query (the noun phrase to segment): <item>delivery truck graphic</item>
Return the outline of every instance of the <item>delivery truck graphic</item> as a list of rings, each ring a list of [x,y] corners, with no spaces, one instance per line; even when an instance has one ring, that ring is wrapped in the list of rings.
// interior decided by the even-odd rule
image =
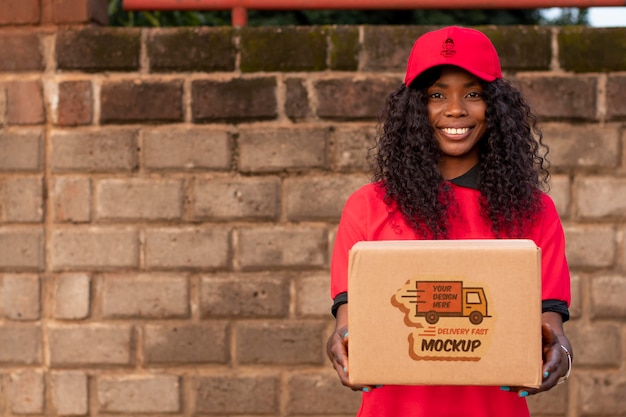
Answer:
[[[424,317],[429,324],[436,324],[441,317],[468,317],[470,322],[475,325],[481,324],[484,317],[488,317],[488,305],[484,289],[480,287],[464,287],[462,281],[415,281],[415,289],[407,289],[401,297],[408,300],[411,304],[415,303],[414,317]]]

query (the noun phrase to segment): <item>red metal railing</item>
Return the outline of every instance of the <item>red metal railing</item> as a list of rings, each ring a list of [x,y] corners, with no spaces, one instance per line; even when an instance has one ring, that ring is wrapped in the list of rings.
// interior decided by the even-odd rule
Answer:
[[[216,10],[232,10],[232,26],[245,26],[247,22],[247,10],[363,10],[453,9],[525,9],[536,8],[569,7],[585,8],[594,7],[626,6],[626,0],[123,0],[123,8],[128,11],[149,10],[193,10],[197,11]]]

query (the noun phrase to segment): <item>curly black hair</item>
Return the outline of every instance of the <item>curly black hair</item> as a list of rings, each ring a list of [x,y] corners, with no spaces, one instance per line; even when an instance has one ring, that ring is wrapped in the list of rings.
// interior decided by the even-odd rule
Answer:
[[[427,238],[442,239],[448,236],[448,212],[454,209],[450,183],[444,180],[438,168],[440,150],[428,117],[427,105],[428,99],[427,89],[439,78],[442,69],[436,68],[422,74],[409,88],[403,84],[388,96],[380,117],[376,143],[372,151],[373,180],[383,186],[385,191],[384,202],[399,211],[417,234]],[[536,215],[542,210],[541,190],[547,190],[549,177],[547,156],[549,149],[543,142],[543,136],[537,125],[537,118],[519,90],[502,78],[491,82],[482,82],[483,88],[482,96],[487,105],[485,115],[487,126],[486,133],[479,143],[480,174],[478,186],[481,196],[482,215],[490,224],[495,237],[502,238],[522,237],[532,225]]]

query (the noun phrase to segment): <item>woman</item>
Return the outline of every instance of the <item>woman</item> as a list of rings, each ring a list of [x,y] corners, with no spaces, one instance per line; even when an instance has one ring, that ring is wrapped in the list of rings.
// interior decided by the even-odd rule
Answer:
[[[450,27],[426,33],[416,41],[409,58],[404,84],[389,95],[381,119],[381,128],[374,155],[374,181],[358,190],[346,202],[336,237],[331,269],[331,293],[337,328],[328,340],[328,355],[343,384],[363,393],[359,417],[502,416],[528,417],[529,411],[524,397],[550,389],[567,378],[571,369],[572,349],[563,329],[563,323],[569,319],[570,287],[562,226],[552,200],[542,191],[549,178],[541,132],[536,128],[536,118],[518,90],[503,79],[498,56],[494,46],[484,34],[472,29]],[[531,238],[542,251],[542,290],[543,382],[540,388],[468,386],[351,386],[348,379],[349,365],[347,302],[348,251],[356,242],[364,240],[435,239],[493,239],[498,238]]]

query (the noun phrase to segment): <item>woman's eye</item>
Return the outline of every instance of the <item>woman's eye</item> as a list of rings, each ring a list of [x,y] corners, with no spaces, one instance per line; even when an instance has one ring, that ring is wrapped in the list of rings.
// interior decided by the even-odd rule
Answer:
[[[481,98],[482,96],[480,92],[470,92],[468,95],[469,98]]]
[[[440,93],[431,93],[430,96],[430,98],[437,99],[443,98],[443,95]]]

